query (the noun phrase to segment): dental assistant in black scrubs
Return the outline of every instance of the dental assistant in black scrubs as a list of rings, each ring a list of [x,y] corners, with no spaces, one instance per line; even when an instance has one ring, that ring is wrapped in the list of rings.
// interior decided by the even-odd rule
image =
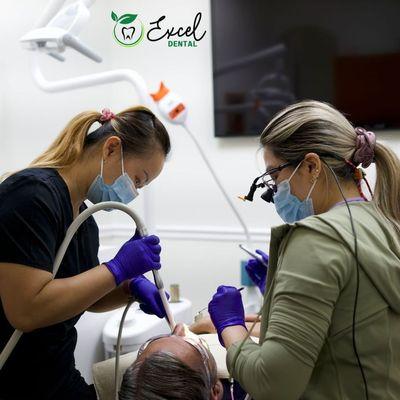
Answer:
[[[170,147],[169,137],[164,125],[148,110],[141,107],[134,107],[115,115],[106,109],[101,112],[81,112],[70,121],[52,145],[27,168],[11,175],[0,186],[0,351],[4,348],[14,329],[24,331],[23,336],[0,372],[0,400],[54,399],[63,400],[97,399],[94,387],[86,383],[75,366],[74,353],[78,334],[74,326],[84,311],[102,312],[123,306],[132,295],[145,311],[163,317],[165,312],[155,286],[141,274],[153,269],[159,269],[161,247],[156,236],[141,238],[137,235],[124,244],[113,259],[100,265],[97,257],[99,242],[97,226],[92,216],[82,224],[71,242],[56,277],[52,279],[52,272],[55,255],[73,219],[86,208],[84,201],[88,199],[95,203],[113,199],[127,204],[139,194],[137,190],[148,184],[160,174]],[[102,124],[95,131],[89,132],[96,121]]]

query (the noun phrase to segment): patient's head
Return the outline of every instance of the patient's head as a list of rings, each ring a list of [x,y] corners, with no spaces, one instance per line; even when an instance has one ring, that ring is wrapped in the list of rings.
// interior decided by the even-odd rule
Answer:
[[[146,343],[139,351],[137,359],[127,370],[124,375],[119,395],[119,400],[158,400],[169,399],[178,400],[182,399],[203,400],[218,400],[222,398],[222,385],[217,376],[217,369],[215,361],[208,349],[198,340],[194,340],[187,337],[183,324],[178,324],[172,335],[157,338]]]

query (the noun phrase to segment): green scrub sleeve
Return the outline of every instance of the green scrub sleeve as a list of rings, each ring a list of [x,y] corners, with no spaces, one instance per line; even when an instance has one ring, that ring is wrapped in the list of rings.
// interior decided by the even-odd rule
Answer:
[[[257,344],[248,339],[243,346],[233,366],[234,358],[240,343],[236,343],[228,349],[227,363],[230,373],[255,400],[271,399],[278,400],[297,400],[305,390],[322,347],[325,342],[336,302],[342,289],[349,278],[350,250],[340,242],[320,235],[316,232],[304,227],[294,229],[282,254],[275,277],[267,328],[267,332],[261,332],[262,344]]]

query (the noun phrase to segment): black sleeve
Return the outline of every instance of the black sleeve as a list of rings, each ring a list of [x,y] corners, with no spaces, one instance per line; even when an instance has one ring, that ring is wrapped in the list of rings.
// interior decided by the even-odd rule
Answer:
[[[41,269],[52,272],[53,265],[57,247],[57,233],[59,229],[59,222],[57,218],[55,197],[50,188],[42,182],[33,180],[27,180],[22,184],[17,185],[1,196],[0,209],[0,262],[20,264]]]

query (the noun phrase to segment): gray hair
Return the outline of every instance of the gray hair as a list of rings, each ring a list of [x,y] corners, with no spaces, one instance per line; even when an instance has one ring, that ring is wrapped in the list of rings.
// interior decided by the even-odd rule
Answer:
[[[147,357],[136,361],[128,368],[124,374],[119,394],[119,400],[185,400],[189,399],[194,400],[209,400],[211,389],[206,374],[191,368],[174,355],[164,352],[155,352]]]

